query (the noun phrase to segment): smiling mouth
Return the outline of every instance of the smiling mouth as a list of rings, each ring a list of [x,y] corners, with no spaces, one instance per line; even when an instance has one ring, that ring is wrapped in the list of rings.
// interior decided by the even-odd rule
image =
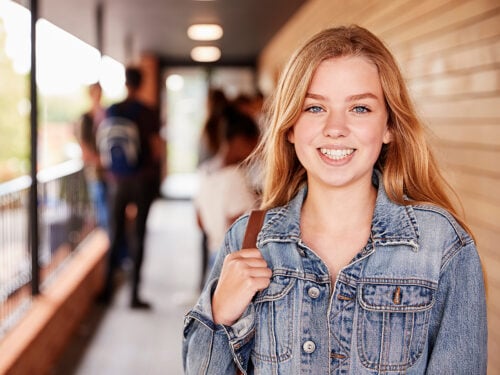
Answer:
[[[334,149],[320,148],[320,152],[324,155],[330,159],[335,160],[340,160],[352,154],[355,150],[356,149]]]

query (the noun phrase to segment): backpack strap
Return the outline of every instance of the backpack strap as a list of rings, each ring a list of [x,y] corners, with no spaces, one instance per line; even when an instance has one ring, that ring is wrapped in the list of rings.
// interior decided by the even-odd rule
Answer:
[[[242,246],[242,248],[256,248],[257,237],[259,233],[263,223],[265,217],[266,211],[264,210],[252,210],[249,217]]]
[[[257,237],[263,224],[266,212],[265,210],[252,210],[249,217],[242,245],[242,248],[256,248]],[[236,369],[236,375],[241,375],[243,374],[235,363]]]

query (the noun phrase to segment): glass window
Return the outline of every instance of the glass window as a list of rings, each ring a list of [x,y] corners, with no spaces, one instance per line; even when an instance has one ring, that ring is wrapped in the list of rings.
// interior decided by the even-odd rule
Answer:
[[[7,2],[0,2],[0,75],[1,79],[0,90],[0,141],[0,183],[20,176],[29,173],[29,117],[30,111],[29,90],[29,48],[30,44],[29,33],[29,11],[15,3]]]

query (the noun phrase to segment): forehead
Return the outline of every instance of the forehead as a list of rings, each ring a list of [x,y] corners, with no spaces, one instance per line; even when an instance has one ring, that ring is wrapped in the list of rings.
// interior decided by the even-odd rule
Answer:
[[[97,93],[101,92],[101,86],[96,84],[92,84],[94,85],[89,86],[89,92],[93,93]]]
[[[348,56],[344,57],[336,57],[323,60],[318,66],[314,72],[311,79],[310,88],[317,87],[338,87],[355,89],[359,86],[369,86],[378,91],[381,87],[379,73],[375,64],[365,57],[361,56]]]

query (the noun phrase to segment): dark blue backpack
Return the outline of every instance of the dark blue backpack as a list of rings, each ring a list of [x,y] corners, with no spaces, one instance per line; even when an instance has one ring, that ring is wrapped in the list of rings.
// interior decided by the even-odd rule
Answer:
[[[127,107],[123,106],[112,106],[108,109],[106,119],[99,126],[97,133],[97,145],[102,165],[105,169],[118,176],[129,176],[138,172],[141,166],[142,160],[141,146],[139,129],[135,120],[140,112],[140,106],[130,102]]]

